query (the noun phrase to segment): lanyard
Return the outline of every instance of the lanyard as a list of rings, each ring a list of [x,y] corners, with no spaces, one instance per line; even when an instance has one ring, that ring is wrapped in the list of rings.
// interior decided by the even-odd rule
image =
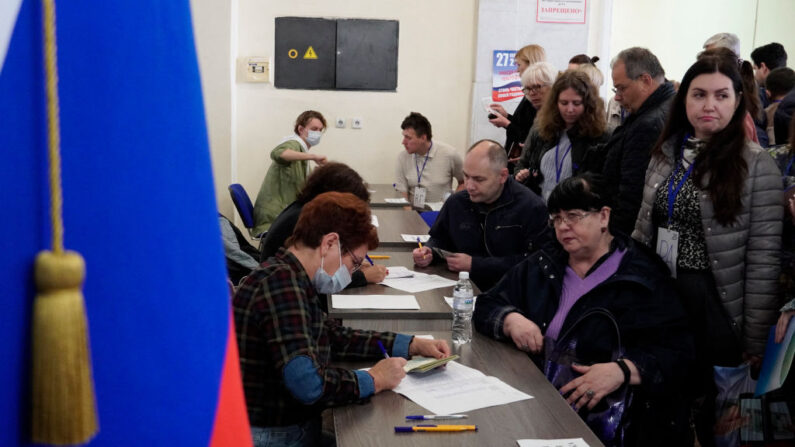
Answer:
[[[674,180],[678,172],[680,163],[684,158],[684,146],[690,135],[686,134],[680,149],[680,157],[676,164],[671,180],[668,183],[668,208],[667,212],[668,220],[668,225],[670,226],[672,219],[675,200],[684,184],[692,172],[696,162],[690,164],[683,177],[674,188]]]
[[[417,174],[418,179],[417,184],[420,185],[421,183],[421,179],[422,173],[423,173],[431,150],[433,146],[433,145],[432,141],[431,144],[426,154],[424,162],[421,171],[417,164],[417,160],[416,153],[414,157],[415,161],[415,167]]]
[[[555,153],[555,159],[556,179],[556,183],[560,183],[560,178],[566,156],[568,155],[572,147],[571,141],[569,145],[565,151],[559,162],[559,146],[560,140],[556,146]]]

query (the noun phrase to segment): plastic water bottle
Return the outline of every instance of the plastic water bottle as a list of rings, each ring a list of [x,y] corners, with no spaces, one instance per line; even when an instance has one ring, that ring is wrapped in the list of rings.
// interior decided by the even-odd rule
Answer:
[[[469,279],[469,272],[459,272],[459,280],[454,288],[453,313],[452,338],[454,344],[465,344],[471,341],[472,334],[471,321],[474,308],[473,289],[472,285]]]

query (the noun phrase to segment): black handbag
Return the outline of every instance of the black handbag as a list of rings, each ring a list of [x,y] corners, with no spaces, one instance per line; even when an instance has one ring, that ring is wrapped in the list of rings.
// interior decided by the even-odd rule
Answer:
[[[577,341],[575,329],[587,318],[600,316],[609,319],[615,329],[617,346],[612,352],[612,361],[623,357],[624,351],[617,322],[611,313],[606,308],[595,308],[585,313],[565,332],[555,341],[548,337],[544,338],[544,350],[545,354],[544,371],[546,377],[558,390],[581,374],[571,368],[572,364],[588,365],[588,363],[579,360],[576,353]],[[593,409],[589,410],[584,406],[580,409],[579,414],[590,428],[606,446],[623,446],[629,423],[629,410],[632,400],[632,390],[628,385],[621,387],[602,399]]]

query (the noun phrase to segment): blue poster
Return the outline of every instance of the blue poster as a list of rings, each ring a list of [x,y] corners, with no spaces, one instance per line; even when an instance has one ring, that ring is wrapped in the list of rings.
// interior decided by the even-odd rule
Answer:
[[[514,63],[514,58],[516,51],[510,50],[494,50],[493,56],[492,73],[493,80],[492,91],[492,101],[502,102],[523,97],[520,76]]]

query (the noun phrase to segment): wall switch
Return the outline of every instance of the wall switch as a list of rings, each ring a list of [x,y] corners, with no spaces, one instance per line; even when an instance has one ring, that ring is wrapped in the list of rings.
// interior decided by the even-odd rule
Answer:
[[[355,129],[361,129],[363,124],[363,122],[362,118],[359,118],[355,117],[353,118],[352,119],[352,128]]]
[[[344,118],[337,118],[336,121],[336,127],[339,128],[345,128],[346,126],[346,119]]]

